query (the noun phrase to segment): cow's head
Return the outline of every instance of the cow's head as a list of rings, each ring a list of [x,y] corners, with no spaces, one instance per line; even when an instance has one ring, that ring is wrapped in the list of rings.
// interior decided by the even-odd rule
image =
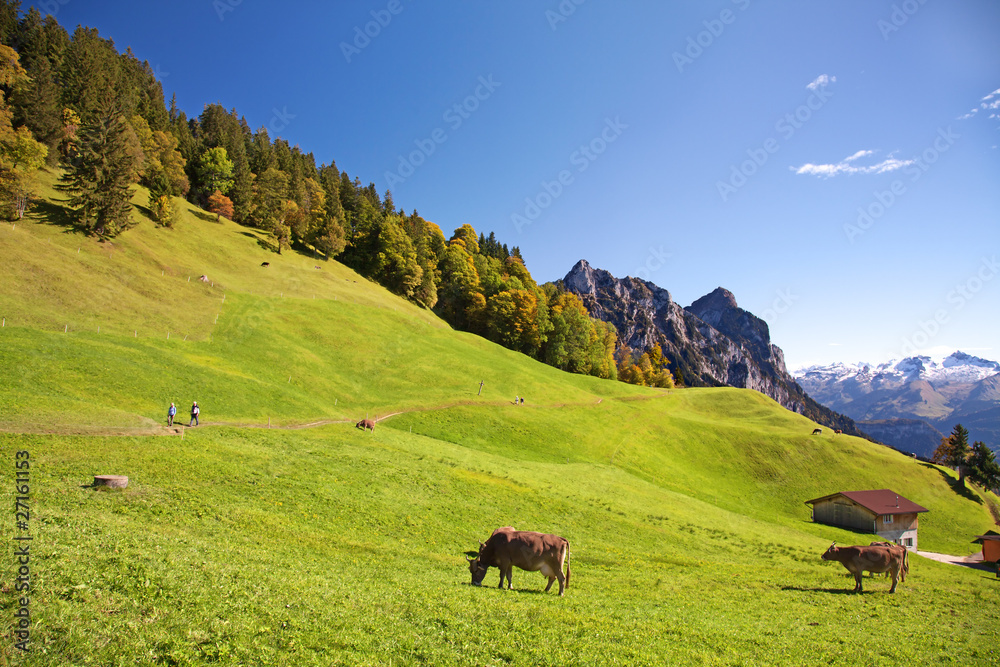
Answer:
[[[475,558],[467,558],[471,575],[471,583],[476,586],[480,586],[487,573],[488,567],[481,563],[478,553]]]
[[[834,541],[829,548],[822,554],[821,558],[824,560],[833,560],[835,555],[837,551],[836,544]]]

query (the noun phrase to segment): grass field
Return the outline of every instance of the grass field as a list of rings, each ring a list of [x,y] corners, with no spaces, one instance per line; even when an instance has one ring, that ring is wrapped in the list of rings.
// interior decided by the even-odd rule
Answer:
[[[0,594],[4,633],[0,664],[47,665],[506,665],[567,664],[802,665],[997,664],[1000,659],[1000,578],[912,555],[910,575],[892,596],[886,579],[866,578],[864,595],[853,595],[846,569],[818,558],[830,542],[867,544],[874,537],[811,523],[805,500],[838,490],[889,487],[931,510],[921,517],[920,548],[966,556],[977,549],[970,539],[993,526],[988,495],[957,491],[949,472],[849,436],[810,436],[814,424],[754,392],[731,389],[649,390],[560,372],[449,327],[337,264],[286,252],[279,258],[255,232],[186,208],[174,229],[156,229],[147,219],[107,247],[67,230],[50,204],[45,216],[0,229],[0,411],[0,500],[14,508],[17,452],[30,456],[30,655],[15,648],[18,568],[11,538]],[[499,525],[556,533],[570,540],[572,580],[564,598],[543,593],[544,577],[515,570],[513,591],[498,591],[493,569],[481,588],[471,587],[463,555]],[[177,402],[183,419],[192,399],[203,405],[202,426],[177,433],[163,426],[167,404]],[[106,492],[89,486],[96,474],[128,474],[128,489]],[[365,414],[383,417],[373,435],[352,427]],[[7,538],[23,535],[12,509],[0,523]],[[269,420],[274,427],[331,422],[306,429],[262,428]]]

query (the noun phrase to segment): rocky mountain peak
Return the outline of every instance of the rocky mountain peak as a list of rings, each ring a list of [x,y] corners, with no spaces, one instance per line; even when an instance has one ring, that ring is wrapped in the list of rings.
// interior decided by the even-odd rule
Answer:
[[[633,277],[618,279],[607,271],[593,268],[584,260],[580,260],[562,281],[566,289],[578,295],[592,317],[612,324],[616,329],[619,343],[640,352],[659,345],[671,368],[682,375],[685,383],[694,386],[726,385],[757,390],[791,410],[818,419],[832,428],[841,428],[846,432],[859,433],[852,421],[821,407],[806,395],[787,372],[782,350],[770,342],[767,324],[753,314],[738,307],[735,297],[730,291],[720,287],[685,309],[673,301],[668,291],[650,282]]]
[[[700,311],[721,311],[731,309],[737,309],[738,305],[733,293],[723,287],[719,287],[710,293],[698,299],[690,306],[689,310],[696,313]]]

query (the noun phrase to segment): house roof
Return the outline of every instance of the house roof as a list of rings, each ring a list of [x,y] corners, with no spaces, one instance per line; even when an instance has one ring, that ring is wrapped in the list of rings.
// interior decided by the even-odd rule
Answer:
[[[982,544],[986,541],[1000,541],[1000,534],[997,533],[989,529],[984,535],[980,535],[975,538],[972,542]]]
[[[901,496],[889,489],[839,492],[818,498],[806,501],[806,504],[813,504],[839,496],[843,496],[866,508],[876,514],[891,515],[928,512],[929,510]]]

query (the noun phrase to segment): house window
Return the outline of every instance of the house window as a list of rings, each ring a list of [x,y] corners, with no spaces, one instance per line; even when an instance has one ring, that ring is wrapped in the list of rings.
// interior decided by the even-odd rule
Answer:
[[[882,520],[883,520],[883,524],[892,524],[893,522],[893,515],[883,515]]]
[[[911,538],[904,538],[903,541],[903,545],[906,547],[912,547],[913,545],[913,539]]]

